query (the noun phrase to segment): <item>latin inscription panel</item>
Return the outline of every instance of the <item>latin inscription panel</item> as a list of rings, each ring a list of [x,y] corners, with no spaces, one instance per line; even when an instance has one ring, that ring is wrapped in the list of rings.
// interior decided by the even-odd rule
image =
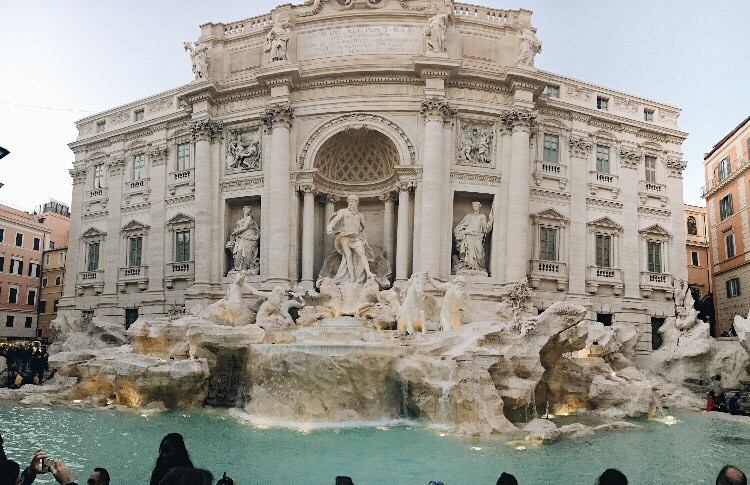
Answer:
[[[390,26],[359,26],[354,27],[331,29],[303,33],[299,33],[297,39],[297,56],[300,60],[347,56],[366,55],[391,55],[395,54],[416,55],[420,53],[422,44],[423,31],[422,27]]]

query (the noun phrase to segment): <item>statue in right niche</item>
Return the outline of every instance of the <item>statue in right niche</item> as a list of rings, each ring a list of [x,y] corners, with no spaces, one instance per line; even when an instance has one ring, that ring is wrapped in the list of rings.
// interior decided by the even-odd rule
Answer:
[[[473,212],[466,215],[454,229],[454,233],[456,241],[456,248],[458,252],[458,256],[454,263],[454,271],[458,272],[462,270],[485,272],[486,271],[485,262],[485,239],[488,233],[492,230],[493,224],[493,210],[491,209],[488,216],[486,216],[480,212],[481,206],[481,202],[475,201],[472,204]]]

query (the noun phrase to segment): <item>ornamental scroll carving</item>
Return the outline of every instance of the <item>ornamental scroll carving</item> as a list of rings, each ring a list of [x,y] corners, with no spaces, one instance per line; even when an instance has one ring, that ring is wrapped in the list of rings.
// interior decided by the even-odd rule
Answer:
[[[483,166],[488,167],[493,165],[494,155],[494,126],[490,124],[474,123],[461,123],[459,130],[459,144],[457,147],[457,165]]]
[[[283,125],[290,128],[294,117],[294,109],[289,105],[285,105],[283,106],[279,106],[267,108],[264,115],[261,118],[261,122],[269,128],[273,128],[275,126]]]
[[[569,140],[569,144],[571,156],[582,158],[588,158],[593,145],[590,141],[581,138],[577,138],[571,137]]]
[[[226,149],[226,168],[227,173],[237,173],[247,171],[256,171],[261,170],[262,166],[261,139],[261,133],[259,127],[257,129],[243,132],[238,130],[230,131]]]
[[[362,5],[371,8],[381,8],[386,4],[388,0],[334,0],[335,4],[346,9],[354,8],[359,5]]]
[[[626,148],[621,148],[620,153],[620,157],[622,166],[628,168],[636,168],[642,157],[642,154],[639,152],[634,150],[630,150]]]
[[[118,158],[110,161],[107,164],[108,171],[110,175],[115,176],[120,175],[124,172],[125,164],[125,158]]]
[[[454,119],[457,113],[457,110],[450,107],[450,105],[444,100],[436,97],[428,100],[425,100],[421,103],[420,112],[425,118],[438,116],[442,118],[443,122],[448,123]]]
[[[223,128],[223,121],[216,121],[208,119],[202,119],[194,122],[190,124],[190,129],[192,137],[195,141],[208,139],[213,140],[216,136],[220,134]]]
[[[161,165],[165,163],[169,151],[167,146],[157,146],[149,150],[148,154],[151,161],[152,166],[156,166]]]
[[[515,110],[503,112],[500,116],[500,118],[503,124],[510,129],[517,127],[531,128],[536,122],[536,114],[527,111]]]

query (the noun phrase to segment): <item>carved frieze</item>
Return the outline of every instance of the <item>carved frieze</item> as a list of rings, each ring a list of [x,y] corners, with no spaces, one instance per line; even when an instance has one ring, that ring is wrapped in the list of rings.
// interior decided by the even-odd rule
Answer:
[[[546,189],[534,188],[530,190],[531,196],[546,198],[553,198],[563,200],[568,200],[571,198],[571,194],[559,191]]]
[[[427,119],[438,117],[442,119],[443,122],[448,123],[452,122],[457,114],[457,110],[450,107],[450,106],[445,100],[436,97],[421,102],[420,113]]]
[[[679,112],[675,111],[672,111],[664,109],[659,109],[659,119],[665,123],[676,124],[677,120],[679,116]]]
[[[79,135],[82,135],[90,133],[93,131],[93,123],[87,123],[79,125]]]
[[[459,125],[459,142],[456,149],[456,165],[464,165],[486,167],[493,167],[495,158],[495,124],[474,122],[460,120]]]
[[[81,215],[81,219],[84,220],[100,219],[108,217],[109,213],[107,210],[103,210],[105,211],[87,212],[86,212]]]
[[[312,9],[295,13],[298,18],[302,18],[317,15],[322,9],[322,0],[314,0],[312,5],[309,5]]]
[[[119,124],[127,122],[130,118],[130,111],[126,110],[125,111],[121,111],[112,115],[111,120],[112,124]]]
[[[248,171],[258,171],[262,169],[262,153],[261,148],[262,136],[260,126],[253,129],[239,130],[230,130],[226,150],[226,173],[238,173]]]
[[[633,114],[637,114],[639,110],[640,104],[633,100],[626,98],[615,96],[614,99],[614,106],[616,110],[626,113]]]
[[[643,155],[641,152],[623,147],[620,150],[620,157],[621,165],[626,168],[636,169]]]
[[[123,205],[120,209],[122,213],[130,212],[145,211],[151,208],[151,202],[143,202],[135,204],[127,205]]]
[[[569,140],[570,154],[574,157],[584,158],[588,158],[591,152],[593,144],[590,140],[585,139],[576,137],[570,137]]]
[[[663,217],[667,218],[671,217],[671,211],[667,209],[661,209],[642,206],[638,206],[638,212],[646,214],[653,216]]]
[[[201,120],[195,121],[190,124],[190,129],[193,140],[197,141],[204,140],[213,140],[216,136],[220,134],[223,128],[223,122],[219,120],[217,121],[206,118]]]
[[[119,157],[109,161],[107,164],[108,171],[110,175],[115,176],[121,175],[124,171],[125,165],[125,158]]]
[[[450,176],[451,182],[464,182],[470,184],[492,186],[499,186],[501,182],[501,175],[481,173],[457,171],[451,171]]]
[[[170,205],[174,205],[187,203],[195,200],[195,194],[189,194],[182,196],[174,197],[165,199],[165,204]]]
[[[624,203],[611,200],[587,197],[586,200],[588,205],[594,205],[600,207],[612,209],[622,209]]]
[[[162,165],[166,162],[167,156],[169,151],[167,145],[153,146],[148,152],[149,157],[151,161],[152,166],[157,166]]]
[[[255,177],[249,177],[224,181],[220,182],[220,190],[223,192],[262,188],[264,184],[264,176],[257,176]]]
[[[171,96],[152,101],[148,105],[149,112],[154,113],[173,107],[173,97]]]
[[[294,118],[294,109],[289,105],[285,105],[281,106],[276,106],[265,109],[265,114],[261,117],[261,121],[266,127],[270,129],[276,126],[283,126],[290,127]]]
[[[579,100],[584,101],[591,101],[593,95],[593,91],[588,88],[565,84],[567,96],[570,98]]]

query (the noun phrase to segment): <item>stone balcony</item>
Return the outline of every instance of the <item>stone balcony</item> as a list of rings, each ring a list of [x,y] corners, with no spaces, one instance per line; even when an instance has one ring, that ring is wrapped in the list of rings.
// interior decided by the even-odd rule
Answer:
[[[673,282],[673,277],[671,274],[642,271],[640,279],[640,287],[643,298],[649,298],[653,291],[657,290],[666,292],[667,299],[673,297],[674,293]]]
[[[80,296],[85,288],[93,288],[96,293],[98,294],[102,293],[104,285],[104,270],[94,270],[92,271],[87,271],[79,272],[76,284],[77,292]]]
[[[537,260],[531,260],[530,265],[529,280],[531,288],[537,288],[542,280],[557,282],[557,291],[565,291],[568,280],[568,271],[566,263],[557,261]]]
[[[174,281],[179,280],[187,280],[191,282],[194,281],[195,272],[195,266],[193,261],[185,261],[181,262],[166,263],[166,273],[164,279],[166,287],[169,289],[173,288]]]
[[[609,286],[613,288],[613,294],[618,297],[622,292],[624,287],[622,270],[618,268],[605,267],[589,266],[587,269],[586,281],[587,291],[592,294],[596,294],[599,286]]]
[[[119,268],[118,277],[118,287],[119,291],[124,292],[128,284],[132,284],[137,285],[140,290],[144,290],[147,289],[148,281],[148,266],[131,266],[129,267]]]
[[[124,191],[126,194],[131,193],[138,193],[147,191],[149,188],[149,179],[139,179],[137,180],[124,182]]]
[[[568,181],[567,166],[559,163],[552,163],[541,160],[537,160],[533,177],[537,186],[541,185],[544,179],[550,179],[558,182],[560,190],[564,190]]]
[[[661,207],[665,207],[668,204],[667,189],[666,185],[658,183],[640,180],[639,183],[639,199],[641,206],[647,203],[648,199],[654,199],[659,203]]]
[[[616,199],[619,195],[620,190],[619,183],[619,178],[616,174],[598,172],[598,171],[593,170],[589,172],[589,180],[588,185],[591,195],[596,196],[598,192],[609,191],[613,199]]]
[[[168,173],[168,184],[167,184],[170,195],[175,195],[177,191],[178,187],[186,186],[190,188],[191,192],[195,190],[194,169],[189,169],[185,170],[172,172]]]

